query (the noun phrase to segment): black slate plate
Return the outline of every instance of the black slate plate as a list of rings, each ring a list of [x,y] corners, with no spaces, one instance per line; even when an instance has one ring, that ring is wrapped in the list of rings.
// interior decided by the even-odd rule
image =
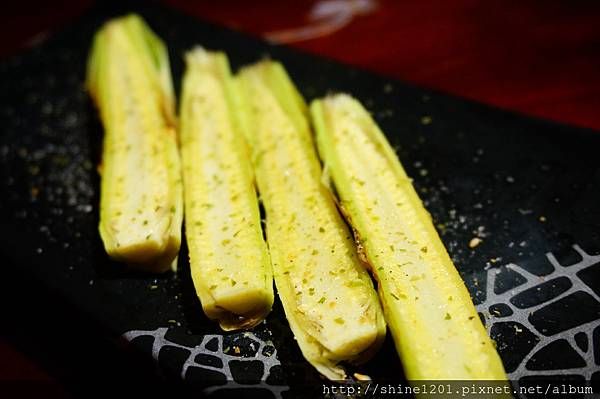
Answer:
[[[322,392],[322,379],[301,357],[278,302],[266,323],[247,333],[223,333],[203,315],[190,279],[186,248],[181,251],[178,273],[154,276],[133,273],[107,259],[97,233],[98,177],[95,170],[102,130],[83,86],[86,56],[93,32],[109,17],[128,11],[138,11],[169,45],[176,87],[182,72],[182,52],[198,43],[208,48],[227,50],[234,68],[268,55],[283,62],[307,100],[334,91],[348,91],[360,99],[373,113],[401,157],[494,338],[511,379],[524,383],[538,376],[585,383],[599,380],[600,350],[600,201],[600,133],[529,118],[423,89],[264,42],[189,17],[150,2],[131,6],[99,5],[71,27],[24,54],[0,63],[0,185],[1,189],[0,220],[1,253],[6,265],[16,265],[18,277],[10,283],[24,293],[37,283],[73,307],[73,319],[85,319],[103,335],[137,351],[152,356],[163,378],[182,381],[205,393],[298,397],[313,389],[313,395]],[[403,382],[401,367],[389,338],[379,356],[359,370],[379,381]],[[467,244],[477,235],[484,241],[473,249]],[[57,326],[39,325],[40,333]]]

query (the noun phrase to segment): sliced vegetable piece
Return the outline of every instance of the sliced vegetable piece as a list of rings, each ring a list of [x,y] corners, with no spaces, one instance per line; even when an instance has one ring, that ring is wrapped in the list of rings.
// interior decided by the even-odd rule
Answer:
[[[161,272],[175,264],[180,245],[183,210],[179,155],[177,150],[173,93],[167,52],[164,45],[139,16],[132,14],[108,21],[96,34],[88,62],[87,87],[98,108],[105,132],[103,146],[101,172],[100,217],[99,230],[107,253],[115,260],[126,262],[135,267],[146,271]]]
[[[505,380],[506,374],[492,341],[487,335],[467,290],[452,262],[411,182],[385,137],[369,114],[358,101],[347,95],[338,94],[311,103],[311,112],[316,130],[319,152],[330,173],[345,213],[356,232],[359,244],[379,283],[379,293],[386,317],[408,380]]]
[[[280,63],[265,61],[242,69],[237,80],[242,95],[238,98],[245,128],[251,147],[259,191],[266,211],[266,229],[277,289],[290,325],[304,356],[317,370],[330,379],[341,379],[345,377],[344,369],[338,364],[343,361],[363,362],[380,346],[385,334],[383,315],[371,279],[357,255],[352,236],[337,210],[333,198],[327,188],[321,184],[321,170],[307,120],[307,107]]]
[[[233,80],[226,55],[221,52],[208,52],[200,47],[186,53],[186,69],[183,81],[183,92],[180,107],[180,132],[185,192],[186,230],[192,279],[204,311],[209,318],[218,320],[224,331],[252,327],[262,321],[270,311],[274,299],[272,270],[266,244],[263,237],[258,201],[254,185],[250,156],[238,119],[233,101]]]

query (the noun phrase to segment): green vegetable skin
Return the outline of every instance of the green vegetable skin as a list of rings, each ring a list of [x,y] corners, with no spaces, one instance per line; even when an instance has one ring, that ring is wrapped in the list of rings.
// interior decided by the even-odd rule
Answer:
[[[306,105],[281,65],[275,62],[267,61],[242,69],[237,79],[241,95],[239,99],[245,130],[252,148],[255,171],[259,190],[266,212],[266,229],[276,285],[289,323],[305,358],[321,373],[331,379],[345,378],[345,372],[338,364],[342,361],[364,361],[380,346],[385,334],[385,323],[370,277],[358,258],[353,239],[338,211],[330,192],[321,182],[321,170],[308,125]]]
[[[394,338],[408,380],[448,380],[452,379],[473,380],[505,380],[506,376],[500,359],[478,316],[465,287],[418,196],[397,157],[381,131],[360,103],[347,95],[341,94],[314,101],[311,105],[311,112],[316,130],[319,152],[330,172],[345,213],[360,238],[360,243],[379,283],[379,292],[388,325]]]
[[[262,321],[269,312],[273,303],[273,280],[270,260],[263,236],[249,153],[238,122],[233,101],[233,80],[226,55],[220,52],[209,52],[199,48],[186,54],[186,70],[183,81],[183,92],[180,107],[180,126],[181,150],[185,188],[186,234],[189,249],[192,278],[205,313],[212,319],[217,319],[224,330],[252,327]]]
[[[100,233],[107,253],[116,260],[127,262],[133,266],[147,271],[162,272],[174,265],[180,247],[182,216],[182,187],[176,137],[173,93],[167,51],[164,45],[139,16],[133,14],[109,21],[96,33],[88,64],[87,87],[98,108],[105,132],[101,168]]]

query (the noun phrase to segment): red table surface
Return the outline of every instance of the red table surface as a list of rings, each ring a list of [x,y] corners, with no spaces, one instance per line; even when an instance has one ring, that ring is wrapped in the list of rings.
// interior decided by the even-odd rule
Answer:
[[[518,2],[465,0],[433,1],[354,0],[354,7],[370,5],[372,9],[361,15],[355,15],[337,30],[316,38],[288,43],[293,47],[414,83],[530,115],[600,130],[600,1],[522,1]],[[310,10],[319,3],[340,6],[345,0],[254,2],[238,0],[216,1],[165,0],[170,4],[188,13],[257,36],[319,24],[309,20]],[[0,57],[4,58],[43,38],[48,33],[61,28],[80,15],[93,3],[88,0],[76,2],[61,0],[47,2],[26,0],[6,6],[0,17]],[[0,379],[49,379],[48,375],[32,358],[3,338],[0,342]]]

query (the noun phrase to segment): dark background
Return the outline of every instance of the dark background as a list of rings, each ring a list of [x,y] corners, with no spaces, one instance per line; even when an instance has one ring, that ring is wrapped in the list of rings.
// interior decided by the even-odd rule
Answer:
[[[528,0],[518,2],[465,0],[438,1],[434,0],[411,1],[371,0],[376,9],[355,18],[340,30],[315,39],[290,43],[294,47],[432,88],[532,115],[600,130],[600,1]],[[308,24],[310,10],[319,1],[257,2],[238,0],[210,1],[166,0],[162,1],[195,16],[255,35],[299,27]],[[71,1],[66,0],[42,1],[23,0],[4,4],[0,19],[0,57],[6,57],[39,40],[66,25],[95,3],[89,0]]]
[[[535,116],[596,129],[600,126],[600,3],[579,1],[529,1],[515,2],[458,0],[442,2],[429,0],[414,2],[373,0],[374,8],[354,17],[340,29],[316,38],[288,43],[294,47],[428,87]],[[42,287],[33,287],[28,299],[17,304],[15,298],[25,295],[11,289],[9,279],[3,278],[0,287],[3,307],[0,342],[0,379],[5,386],[15,379],[45,386],[47,396],[69,397],[77,394],[64,386],[84,372],[104,373],[108,376],[142,374],[134,358],[115,363],[117,350],[98,336],[65,337],[57,332],[41,338],[34,333],[36,325],[58,325],[71,317],[68,305],[49,300]],[[309,21],[310,10],[318,2],[310,1],[256,3],[232,0],[216,2],[171,0],[163,1],[191,14],[250,34],[273,37],[273,33],[309,25],[322,25],[323,21]],[[33,1],[14,2],[4,8],[0,16],[0,59],[4,59],[42,40],[83,14],[94,3],[88,0],[75,2],[56,0],[51,2]],[[55,348],[66,339],[76,348],[79,341],[96,339],[95,361],[83,365],[76,350],[71,353],[60,352]]]

